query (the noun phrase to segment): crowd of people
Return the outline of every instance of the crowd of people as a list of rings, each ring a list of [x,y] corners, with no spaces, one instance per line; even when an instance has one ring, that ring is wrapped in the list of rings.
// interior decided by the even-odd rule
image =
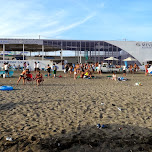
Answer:
[[[74,79],[81,78],[89,78],[89,79],[93,78],[92,74],[95,72],[95,68],[94,64],[78,64],[74,65],[66,64],[64,68],[65,77],[67,77],[69,74],[71,78],[72,74],[72,71],[74,75]]]
[[[78,78],[90,79],[94,78],[93,74],[95,73],[102,74],[102,69],[103,63],[87,64],[89,63],[82,64],[78,64],[79,63],[75,64],[65,64],[64,69],[64,76],[67,77],[73,77],[75,81]],[[29,63],[24,62],[23,65],[23,70],[21,69],[22,71],[17,82],[18,85],[21,79],[23,79],[23,83],[24,85],[27,78],[28,80],[27,75],[30,74],[31,74],[32,69]],[[43,77],[41,73],[41,66],[39,62],[35,62],[34,65],[34,72],[36,75],[35,79],[37,83],[37,85],[40,85],[41,82],[44,81]],[[132,74],[136,73],[139,69],[139,67],[135,62],[134,65],[130,64],[127,68],[125,65],[121,67],[122,66],[116,66],[114,67],[121,68],[122,68],[123,74],[123,76],[126,76],[126,71],[127,71]],[[57,67],[54,63],[52,67],[48,64],[46,68],[47,73],[47,77],[49,78],[51,74],[51,71],[53,71],[53,78],[56,78],[57,68]],[[15,65],[11,66],[10,64],[6,63],[4,63],[3,68],[5,72],[5,78],[7,74],[8,76],[9,74],[9,68],[14,66],[14,68],[16,68]],[[146,76],[148,72],[147,69],[149,68],[149,64],[145,65],[145,74]],[[113,71],[112,80],[117,80],[117,77],[115,73]]]
[[[23,79],[23,84],[25,84],[26,79],[27,81],[31,81],[36,80],[37,84],[37,86],[39,86],[41,82],[45,81],[44,80],[42,73],[41,74],[40,63],[38,62],[39,63],[35,62],[34,65],[34,73],[36,73],[36,77],[34,78],[32,77],[31,72],[31,68],[29,64],[26,65],[26,62],[24,62],[23,67],[24,67],[22,72],[21,73],[17,82],[18,85],[21,79]],[[52,68],[53,72],[53,78],[57,77],[56,76],[57,67],[56,67],[54,63]],[[46,69],[48,73],[47,76],[49,79],[51,71],[51,66],[48,64]]]
[[[126,76],[126,72],[127,70],[130,74],[134,74],[140,70],[139,66],[135,63],[133,64],[135,65],[130,64],[130,65],[126,67],[125,65],[121,68],[123,68],[123,76]]]

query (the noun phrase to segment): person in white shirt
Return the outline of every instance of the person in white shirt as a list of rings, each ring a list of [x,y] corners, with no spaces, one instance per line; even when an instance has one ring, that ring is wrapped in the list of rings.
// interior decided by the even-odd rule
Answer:
[[[34,70],[36,73],[37,69],[37,62],[35,62],[34,65]]]
[[[40,63],[38,61],[37,66],[37,71],[40,71]]]
[[[7,74],[9,77],[8,67],[8,63],[4,63],[5,76],[5,79]]]
[[[124,64],[123,69],[123,76],[126,76],[126,66]]]
[[[98,67],[97,72],[98,70],[98,74],[101,74],[101,64],[99,64]]]
[[[29,72],[31,72],[31,68],[29,64],[29,62],[26,68],[27,70],[28,68]]]

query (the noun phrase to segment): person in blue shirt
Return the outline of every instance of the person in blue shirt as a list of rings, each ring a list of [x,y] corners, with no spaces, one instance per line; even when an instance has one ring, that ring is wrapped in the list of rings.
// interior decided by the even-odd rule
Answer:
[[[53,64],[53,71],[54,77],[55,79],[56,75],[57,67],[56,68],[55,64]]]

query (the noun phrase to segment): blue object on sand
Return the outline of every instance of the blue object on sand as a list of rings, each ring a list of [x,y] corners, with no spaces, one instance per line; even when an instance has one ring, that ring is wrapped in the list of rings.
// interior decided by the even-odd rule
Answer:
[[[102,128],[106,128],[106,126],[104,125],[102,125]]]
[[[8,91],[13,90],[13,87],[11,86],[0,86],[0,90],[4,91]]]
[[[97,128],[101,128],[101,125],[99,124],[97,124]]]
[[[9,71],[9,74],[6,75],[6,77],[12,77],[14,73],[14,71]],[[5,71],[0,71],[0,75],[3,74],[5,74]]]
[[[4,74],[6,72],[4,71],[0,71],[0,74]]]
[[[6,77],[12,77],[14,73],[14,71],[9,71],[9,75],[6,75]]]

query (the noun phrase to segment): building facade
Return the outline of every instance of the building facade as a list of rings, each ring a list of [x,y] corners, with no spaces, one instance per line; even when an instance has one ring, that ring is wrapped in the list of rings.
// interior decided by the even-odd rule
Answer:
[[[64,51],[70,51],[74,52],[75,56],[78,57],[78,62],[81,63],[81,56],[86,57],[86,61],[89,59],[95,62],[101,62],[108,57],[112,56],[117,58],[120,60],[116,63],[118,64],[122,64],[123,63],[123,59],[130,56],[135,58],[136,59],[137,59],[138,64],[143,64],[143,63],[148,61],[152,61],[152,42],[131,41],[107,41],[87,40],[60,40],[40,39],[0,39],[1,60],[5,60],[5,51],[21,51],[23,56],[25,56],[25,52],[41,52],[43,61],[45,58],[45,52],[49,52],[54,51],[61,50],[61,58]]]

